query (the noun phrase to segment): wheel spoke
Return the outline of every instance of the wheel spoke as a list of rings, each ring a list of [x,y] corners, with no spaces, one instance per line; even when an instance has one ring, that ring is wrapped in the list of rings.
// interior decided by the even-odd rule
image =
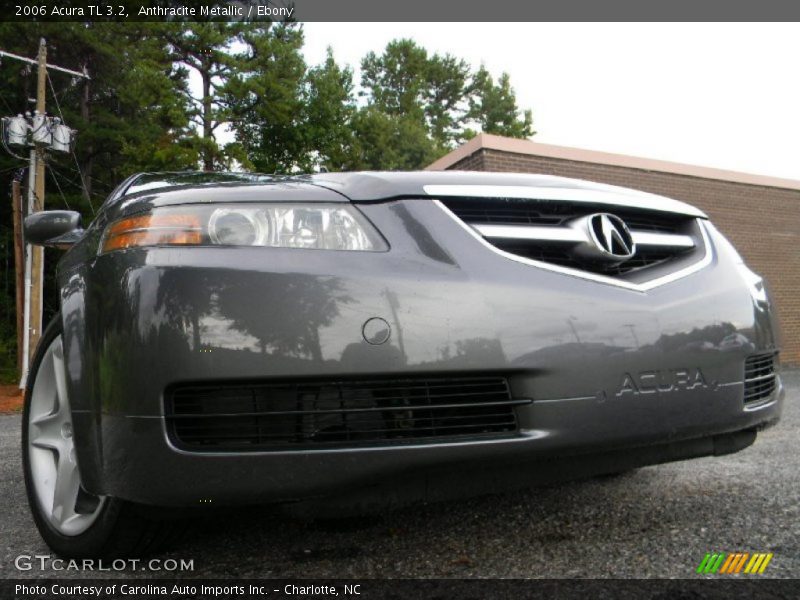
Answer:
[[[75,509],[80,483],[80,477],[73,457],[68,451],[59,455],[56,478],[54,500],[51,514],[54,521],[62,526],[76,515]]]
[[[63,422],[62,415],[57,412],[36,419],[30,422],[32,426],[31,435],[31,444],[37,447],[60,450],[63,444],[62,428]]]
[[[69,409],[65,370],[63,356],[63,345],[60,337],[57,341],[53,344],[52,365],[57,394],[56,403],[56,412],[62,415],[62,420],[66,421],[71,420],[71,415],[69,415]]]

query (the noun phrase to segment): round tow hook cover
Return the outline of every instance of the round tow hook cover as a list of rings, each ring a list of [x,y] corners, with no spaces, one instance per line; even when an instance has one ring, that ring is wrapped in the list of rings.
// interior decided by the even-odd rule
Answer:
[[[389,340],[391,333],[391,328],[387,321],[379,317],[374,317],[367,320],[362,327],[362,334],[365,341],[372,345],[379,345],[383,344]]]

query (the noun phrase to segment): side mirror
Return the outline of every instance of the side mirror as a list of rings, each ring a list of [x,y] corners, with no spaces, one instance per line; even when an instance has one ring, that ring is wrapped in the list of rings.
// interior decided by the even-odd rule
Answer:
[[[48,246],[67,247],[78,241],[84,235],[81,226],[81,217],[78,212],[70,211],[55,210],[38,212],[27,216],[24,220],[24,229],[25,241],[30,244]]]

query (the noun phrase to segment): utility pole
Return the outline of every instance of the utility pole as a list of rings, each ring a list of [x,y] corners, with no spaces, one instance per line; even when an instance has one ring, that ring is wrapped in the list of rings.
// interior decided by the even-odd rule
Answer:
[[[30,332],[29,343],[29,352],[32,356],[38,345],[42,332],[44,260],[44,249],[40,246],[31,247],[32,254],[30,295],[28,308],[30,316],[29,327]],[[31,170],[35,172],[35,189],[32,199],[32,206],[29,206],[29,214],[43,210],[45,197],[45,147],[37,144],[31,154],[34,162],[31,166]],[[36,114],[42,118],[40,127],[45,126],[46,104],[47,66],[46,60],[47,52],[46,42],[43,37],[40,41],[37,59],[38,65],[38,72],[36,107]]]
[[[22,208],[21,179],[25,169],[21,169],[15,174],[12,184],[12,206],[14,241],[15,292],[17,341],[17,366],[18,372],[22,373],[23,358],[24,302],[24,250],[22,232]]]
[[[36,60],[0,50],[0,56],[37,65],[37,86],[36,109],[31,120],[29,113],[3,119],[4,146],[29,148],[28,191],[27,207],[23,214],[15,214],[15,243],[22,245],[21,222],[25,215],[44,210],[46,151],[70,152],[74,132],[57,119],[46,116],[46,96],[49,68],[78,77],[89,79],[85,69],[82,73],[61,67],[47,64],[47,49],[46,42],[43,37],[40,41]],[[21,366],[20,388],[25,386],[30,361],[42,335],[42,328],[44,255],[43,247],[25,244],[24,249],[24,266],[22,334]],[[17,181],[15,193],[19,191]]]

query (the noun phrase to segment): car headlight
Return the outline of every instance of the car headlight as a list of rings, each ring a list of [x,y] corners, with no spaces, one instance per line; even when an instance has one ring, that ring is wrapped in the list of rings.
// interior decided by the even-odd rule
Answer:
[[[141,246],[251,246],[334,250],[383,251],[387,249],[386,243],[374,227],[355,207],[347,205],[303,204],[276,204],[254,206],[241,204],[209,205],[187,205],[157,208],[146,214],[125,217],[110,224],[104,233],[100,246],[100,253]]]

